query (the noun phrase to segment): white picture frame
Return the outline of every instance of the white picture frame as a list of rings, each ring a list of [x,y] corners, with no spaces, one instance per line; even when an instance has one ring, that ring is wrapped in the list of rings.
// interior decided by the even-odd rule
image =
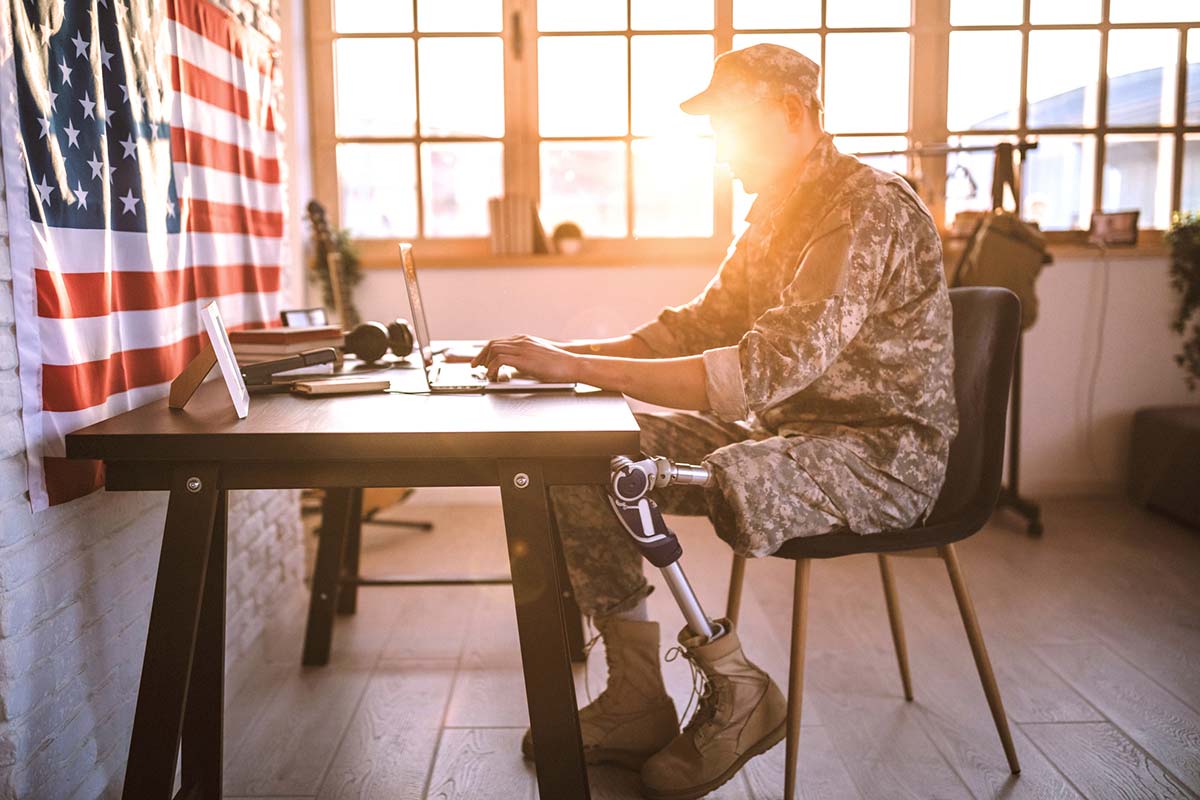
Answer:
[[[216,356],[217,362],[239,419],[245,419],[248,415],[250,398],[216,302],[214,300],[200,310],[204,327]]]

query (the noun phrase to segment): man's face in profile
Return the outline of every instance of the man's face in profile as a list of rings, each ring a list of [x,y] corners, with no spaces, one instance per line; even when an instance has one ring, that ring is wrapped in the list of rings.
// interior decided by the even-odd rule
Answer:
[[[740,179],[747,193],[756,194],[769,187],[787,166],[793,134],[783,102],[778,98],[768,98],[743,107],[714,113],[709,118],[715,134],[717,160],[728,165],[734,176]]]

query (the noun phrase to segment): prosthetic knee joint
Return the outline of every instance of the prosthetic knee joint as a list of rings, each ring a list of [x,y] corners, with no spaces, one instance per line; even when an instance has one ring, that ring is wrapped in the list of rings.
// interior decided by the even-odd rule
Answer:
[[[705,614],[679,563],[682,549],[675,534],[668,528],[656,503],[648,497],[652,490],[674,484],[706,487],[714,484],[714,479],[707,467],[673,463],[664,457],[649,457],[636,461],[619,455],[610,462],[612,470],[608,490],[610,503],[619,520],[647,560],[660,569],[692,632],[712,641],[724,631]]]

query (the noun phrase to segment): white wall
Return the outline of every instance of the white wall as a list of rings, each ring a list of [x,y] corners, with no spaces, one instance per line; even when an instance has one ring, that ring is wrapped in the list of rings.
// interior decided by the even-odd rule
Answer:
[[[4,196],[0,190],[0,799],[77,800],[120,796],[166,510],[166,493],[97,493],[32,516],[26,491],[26,466],[16,354],[12,288]],[[257,644],[270,613],[303,613],[304,554],[297,491],[230,493],[227,613],[227,696],[232,696],[257,653]],[[285,291],[294,292],[301,280],[285,274]],[[307,146],[298,155],[307,169]]]
[[[1041,306],[1039,320],[1026,336],[1025,353],[1021,478],[1021,492],[1034,497],[1119,490],[1123,486],[1131,417],[1137,407],[1198,401],[1189,397],[1173,357],[1179,345],[1167,322],[1174,299],[1168,284],[1166,258],[1111,259],[1108,310],[1100,372],[1095,393],[1092,445],[1096,463],[1093,467],[1087,448],[1086,399],[1098,328],[1103,268],[1098,258],[1065,259],[1044,269],[1037,286]],[[565,338],[619,335],[654,316],[663,305],[684,303],[704,286],[716,267],[708,265],[652,267],[563,267],[424,269],[422,283],[434,338],[483,338],[515,332]],[[364,318],[382,320],[408,315],[402,278],[395,270],[371,270],[358,288],[356,299]]]

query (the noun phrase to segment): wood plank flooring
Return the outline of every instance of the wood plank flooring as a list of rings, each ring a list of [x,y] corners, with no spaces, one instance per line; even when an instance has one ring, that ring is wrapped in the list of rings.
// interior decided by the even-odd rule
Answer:
[[[803,798],[1189,798],[1200,792],[1200,534],[1112,498],[1046,502],[1044,538],[1027,538],[1019,522],[1000,513],[986,530],[958,547],[1007,710],[1023,774],[1011,776],[985,701],[945,570],[937,560],[892,559],[908,640],[915,701],[904,702],[874,555],[814,563],[799,775]],[[520,759],[519,745],[527,717],[510,588],[502,587],[362,588],[357,616],[338,618],[330,666],[310,669],[299,666],[303,618],[275,620],[240,692],[228,698],[225,796],[231,798],[281,797],[308,800],[535,799],[534,770]],[[383,517],[432,519],[434,533],[366,526],[362,570],[367,574],[493,572],[507,569],[499,504],[430,504],[417,493],[416,502],[390,509]],[[748,564],[740,633],[748,655],[786,687],[793,564],[768,559]],[[723,611],[729,553],[702,518],[671,518],[685,548],[684,565],[710,614]],[[751,761],[736,779],[709,796],[718,800],[774,800],[783,796],[783,746]],[[639,797],[636,774],[613,768],[594,768],[590,776],[596,800]],[[672,645],[682,619],[655,573],[651,612],[663,625],[663,650]],[[601,646],[575,675],[581,704],[604,687],[604,658]],[[685,661],[663,664],[667,685],[681,712],[687,704],[692,683]]]

